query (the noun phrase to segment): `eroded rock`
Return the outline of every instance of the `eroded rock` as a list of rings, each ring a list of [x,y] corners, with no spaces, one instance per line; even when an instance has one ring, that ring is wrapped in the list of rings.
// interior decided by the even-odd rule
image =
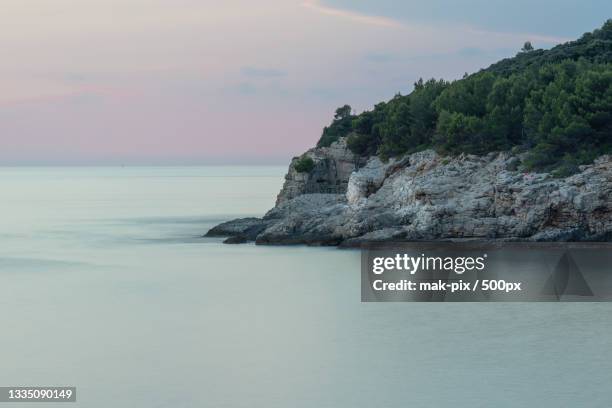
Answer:
[[[316,173],[322,180],[318,186],[328,186],[319,191],[305,180],[301,185],[291,166],[276,206],[261,219],[241,219],[222,224],[212,229],[207,235],[227,234],[244,236],[261,244],[358,245],[363,242],[394,240],[436,240],[459,239],[556,241],[609,241],[612,236],[612,160],[610,156],[602,156],[591,165],[581,166],[581,173],[562,179],[553,178],[549,174],[520,171],[520,159],[507,153],[495,153],[484,156],[463,155],[453,158],[441,157],[430,149],[385,163],[374,156],[360,167],[356,164],[347,179],[349,157],[346,153],[330,155],[315,149],[308,152],[330,161]],[[345,149],[342,142],[335,149]]]
[[[344,138],[327,147],[309,149],[304,155],[313,159],[315,167],[309,172],[298,172],[294,167],[300,157],[295,157],[290,164],[283,186],[277,197],[276,204],[280,204],[303,194],[345,194],[350,176],[357,169],[365,163],[366,159],[356,155],[347,148]]]

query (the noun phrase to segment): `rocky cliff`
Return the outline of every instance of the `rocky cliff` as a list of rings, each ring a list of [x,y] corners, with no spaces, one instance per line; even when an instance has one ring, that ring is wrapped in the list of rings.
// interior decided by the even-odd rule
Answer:
[[[354,155],[347,147],[344,138],[327,147],[309,149],[304,155],[313,159],[314,167],[310,172],[297,172],[296,163],[301,157],[294,157],[288,170],[283,187],[277,197],[276,204],[277,206],[300,195],[317,193],[328,194],[345,194],[351,173],[365,163],[365,158]]]
[[[328,148],[311,149],[306,154],[313,158],[315,166],[308,174],[295,172],[295,158],[289,169],[283,188],[278,196],[277,205],[261,218],[240,219],[224,223],[210,230],[206,236],[231,236],[230,242],[254,241],[260,244],[358,245],[363,242],[393,240],[489,239],[545,241],[612,241],[612,157],[603,155],[591,165],[581,167],[579,173],[563,179],[555,178],[546,173],[528,173],[521,170],[521,158],[505,153],[492,153],[485,156],[461,155],[457,157],[442,157],[430,150],[417,153],[383,163],[378,157],[365,158],[355,157],[342,140]]]

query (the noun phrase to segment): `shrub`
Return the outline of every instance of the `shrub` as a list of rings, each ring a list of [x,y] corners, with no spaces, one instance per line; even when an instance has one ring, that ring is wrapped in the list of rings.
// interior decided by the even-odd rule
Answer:
[[[299,173],[310,173],[310,172],[314,167],[314,162],[312,158],[308,156],[304,155],[298,159],[294,166],[295,170]]]

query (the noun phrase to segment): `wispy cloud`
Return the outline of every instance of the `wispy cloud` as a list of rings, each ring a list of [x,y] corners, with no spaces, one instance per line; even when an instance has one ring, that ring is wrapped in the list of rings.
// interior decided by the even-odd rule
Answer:
[[[548,45],[554,45],[567,42],[571,40],[570,38],[557,36],[551,36],[539,34],[531,33],[511,33],[483,30],[476,28],[467,26],[466,29],[468,32],[479,35],[488,36],[494,36],[500,38],[522,38],[526,41],[529,41],[547,44]]]
[[[266,68],[249,66],[245,66],[241,68],[241,73],[246,76],[256,78],[273,78],[286,76],[287,74],[286,72],[278,69],[270,68]]]
[[[317,0],[305,0],[302,4],[303,6],[319,13],[342,18],[365,24],[372,25],[397,28],[404,25],[400,22],[390,18],[378,16],[373,16],[338,8],[323,5]]]
[[[254,85],[248,82],[243,82],[239,84],[238,84],[236,88],[239,93],[246,95],[254,95],[257,91],[257,90]]]
[[[0,95],[0,106],[4,107],[44,103],[55,103],[85,96],[91,98],[95,97],[104,98],[109,97],[119,99],[124,99],[136,95],[135,90],[126,86],[115,86],[99,84],[81,84],[74,86],[62,86],[50,89],[44,89],[37,92],[23,92],[14,94]]]
[[[550,16],[550,8],[539,4],[531,7],[529,22],[522,24],[513,14],[515,6],[500,7],[504,0],[475,1],[468,5],[450,0],[407,1],[395,0],[357,1],[335,0],[233,0],[228,2],[204,0],[103,0],[42,2],[35,12],[26,0],[3,0],[1,47],[10,57],[0,65],[0,162],[21,160],[33,162],[92,161],[157,158],[224,157],[279,155],[293,156],[315,144],[335,107],[348,103],[360,111],[399,92],[408,92],[419,77],[455,79],[465,72],[474,72],[502,57],[514,55],[528,39],[538,48],[566,39],[528,34],[532,33],[560,35],[594,27],[569,16]],[[549,24],[531,14],[550,17]],[[602,16],[607,8],[598,7]],[[577,3],[581,0],[558,0]]]
[[[398,28],[416,28],[418,24],[382,16],[365,14],[359,12],[322,4],[320,0],[305,0],[301,5],[322,14],[342,18],[369,25]],[[470,24],[446,24],[447,28],[453,26],[463,32],[502,40],[515,39],[525,39],[522,41],[531,41],[537,44],[554,45],[572,40],[566,37],[547,35],[530,32],[507,32],[486,30]],[[430,24],[429,28],[436,27],[436,24]]]
[[[371,53],[367,53],[364,57],[365,60],[370,62],[381,63],[386,63],[395,62],[399,59],[397,55],[395,55],[388,53],[381,53],[373,52]]]

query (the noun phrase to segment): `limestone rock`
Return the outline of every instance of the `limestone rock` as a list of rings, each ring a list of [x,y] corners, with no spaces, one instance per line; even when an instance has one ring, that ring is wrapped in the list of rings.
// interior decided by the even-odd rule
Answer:
[[[308,173],[298,172],[294,167],[300,157],[295,157],[291,163],[282,188],[276,199],[277,205],[303,194],[321,193],[326,194],[345,194],[350,174],[365,163],[365,158],[360,157],[351,152],[347,147],[345,137],[328,147],[314,148],[307,151],[305,155],[313,159],[315,167]]]
[[[346,144],[342,141],[331,148],[309,150],[317,164],[309,176],[298,175],[291,164],[283,189],[279,195],[276,206],[261,219],[241,219],[222,224],[212,229],[207,235],[244,236],[261,244],[358,245],[363,242],[394,240],[453,240],[458,239],[560,241],[612,241],[612,156],[601,156],[592,165],[581,166],[579,173],[563,179],[553,178],[550,174],[520,171],[520,158],[506,153],[492,153],[485,156],[462,155],[453,158],[440,156],[429,149],[384,163],[375,156],[366,162],[347,153]]]
[[[238,235],[234,236],[231,236],[224,240],[223,243],[228,244],[240,244],[248,242],[248,240],[246,236],[242,235]]]
[[[207,232],[204,236],[207,237],[229,237],[240,236],[244,237],[248,240],[254,240],[256,236],[264,230],[269,225],[265,221],[259,218],[250,217],[252,218],[241,218],[225,222],[214,227]]]

